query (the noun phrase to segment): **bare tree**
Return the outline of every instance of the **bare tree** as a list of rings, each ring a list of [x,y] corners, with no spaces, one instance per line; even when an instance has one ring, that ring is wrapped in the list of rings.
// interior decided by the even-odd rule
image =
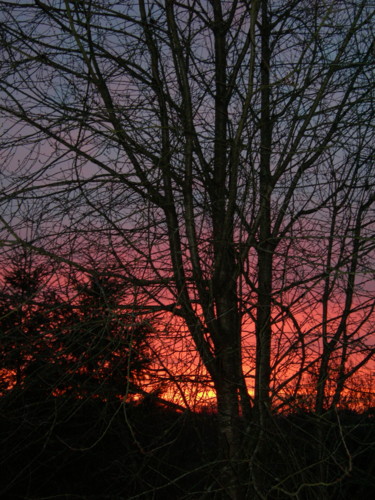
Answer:
[[[273,400],[282,399],[289,385],[298,389],[301,378],[317,359],[320,365],[315,407],[321,412],[326,406],[326,385],[332,360],[341,359],[335,394],[329,400],[335,404],[350,373],[345,367],[349,355],[358,353],[354,371],[367,363],[373,353],[373,302],[370,280],[373,275],[373,248],[374,173],[371,167],[373,127],[373,10],[369,1],[337,2],[294,0],[290,2],[195,0],[185,1],[80,2],[39,0],[34,3],[2,1],[1,111],[4,117],[1,148],[3,160],[3,240],[9,243],[22,243],[25,217],[39,217],[44,231],[32,243],[33,248],[84,269],[89,259],[116,258],[119,276],[134,284],[145,308],[179,316],[186,328],[214,386],[217,400],[227,497],[238,500],[249,487],[263,499],[276,480],[262,461]],[[241,484],[239,473],[244,441],[238,421],[241,414],[255,421],[248,462],[253,475],[250,486]]]

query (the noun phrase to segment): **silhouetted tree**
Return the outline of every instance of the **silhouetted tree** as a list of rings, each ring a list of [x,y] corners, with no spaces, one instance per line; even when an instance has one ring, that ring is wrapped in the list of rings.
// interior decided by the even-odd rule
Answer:
[[[367,0],[353,2],[241,0],[226,2],[218,0],[98,2],[38,0],[34,3],[2,1],[2,67],[0,75],[0,109],[7,120],[3,135],[4,192],[3,239],[8,244],[22,244],[25,219],[36,213],[46,232],[30,246],[84,271],[93,259],[115,258],[121,277],[131,283],[144,310],[159,311],[182,318],[175,345],[183,333],[190,338],[216,392],[222,459],[223,497],[237,500],[247,495],[261,499],[287,490],[268,459],[272,441],[272,402],[282,400],[292,386],[296,395],[304,374],[317,362],[316,410],[322,415],[339,398],[346,380],[372,358],[374,296],[369,281],[374,265],[373,221],[375,180],[371,162],[373,151],[373,5]],[[328,379],[340,358],[334,399],[328,393]],[[301,472],[300,484],[323,483],[315,467],[310,476]],[[255,425],[244,430],[238,422],[243,414]],[[348,371],[347,357],[356,355],[354,372]],[[288,492],[295,496],[305,487],[294,484]]]
[[[120,282],[104,276],[91,275],[85,280],[75,280],[75,285],[64,295],[48,282],[54,277],[52,267],[37,261],[37,257],[26,248],[21,254],[15,254],[2,279],[3,284],[0,293],[0,348],[2,372],[4,383],[14,389],[21,389],[46,397],[52,394],[68,394],[81,397],[100,396],[104,401],[136,392],[142,377],[151,360],[151,351],[148,346],[148,338],[152,330],[148,320],[141,320],[126,302],[129,298]]]
[[[7,385],[16,390],[20,389],[46,396],[52,392],[55,386],[59,370],[59,338],[57,334],[61,320],[60,311],[61,304],[55,292],[48,286],[49,272],[51,271],[45,263],[37,262],[30,251],[25,249],[20,253],[16,253],[1,278],[2,284],[0,292],[0,350],[2,374],[8,381]]]
[[[117,280],[99,275],[91,275],[85,282],[82,278],[75,285],[76,294],[70,305],[71,312],[62,323],[61,351],[65,360],[66,369],[72,374],[72,378],[68,380],[70,393],[81,395],[97,395],[105,399],[109,399],[135,393],[140,386],[143,377],[152,358],[148,343],[152,327],[147,320],[141,320],[125,301],[129,298],[124,291],[124,286]]]

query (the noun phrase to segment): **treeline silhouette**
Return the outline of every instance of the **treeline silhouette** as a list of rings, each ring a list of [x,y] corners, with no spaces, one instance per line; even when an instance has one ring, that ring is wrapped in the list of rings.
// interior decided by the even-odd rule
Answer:
[[[3,274],[0,295],[0,354],[1,358],[0,439],[1,497],[23,499],[65,498],[70,499],[226,499],[219,425],[216,411],[196,412],[174,408],[163,403],[158,391],[147,386],[146,382],[153,359],[148,343],[153,331],[153,319],[143,317],[128,307],[126,290],[122,282],[104,274],[82,275],[71,273],[64,286],[57,287],[50,268],[25,251],[17,256]],[[274,414],[268,423],[262,473],[268,486],[267,499],[369,499],[375,491],[375,439],[374,414],[370,408],[362,413],[346,410],[332,411],[320,416],[306,410],[302,403],[287,415]],[[238,419],[237,426],[243,438],[239,468],[246,459],[240,479],[244,498],[249,498],[253,487],[248,475],[248,465],[257,466],[251,451],[255,449],[254,436],[258,436],[255,420],[247,416]]]

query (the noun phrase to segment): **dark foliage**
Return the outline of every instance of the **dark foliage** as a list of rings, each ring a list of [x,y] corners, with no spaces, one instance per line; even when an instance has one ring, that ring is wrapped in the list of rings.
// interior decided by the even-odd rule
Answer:
[[[106,276],[91,275],[86,279],[75,280],[73,287],[64,295],[48,283],[54,276],[46,266],[36,264],[34,256],[25,251],[23,255],[16,257],[3,277],[0,289],[0,361],[2,370],[0,374],[0,394],[12,387],[36,393],[36,397],[45,398],[53,394],[67,394],[77,397],[97,397],[108,400],[134,391],[151,360],[148,339],[152,330],[150,323],[133,313],[125,301],[131,299],[123,284]]]
[[[20,392],[18,397],[10,394],[1,398],[1,464],[2,476],[0,491],[2,498],[23,499],[40,499],[52,496],[69,499],[181,499],[222,498],[219,469],[216,414],[177,413],[157,405],[143,404],[133,405],[89,399],[81,401],[62,397],[37,402],[30,394]],[[273,418],[270,426],[269,455],[269,491],[266,498],[271,500],[293,498],[291,494],[298,492],[294,499],[322,498],[342,500],[371,498],[375,490],[374,467],[375,434],[374,419],[370,416],[351,413],[327,417],[324,423],[324,469],[332,481],[340,465],[346,463],[349,452],[352,462],[351,474],[343,474],[338,482],[329,486],[311,486],[318,468],[316,453],[323,448],[318,445],[318,427],[323,423],[312,415],[304,414]],[[341,443],[342,433],[345,437],[345,447]],[[246,485],[247,477],[245,473],[242,481]],[[246,428],[251,433],[251,425]]]

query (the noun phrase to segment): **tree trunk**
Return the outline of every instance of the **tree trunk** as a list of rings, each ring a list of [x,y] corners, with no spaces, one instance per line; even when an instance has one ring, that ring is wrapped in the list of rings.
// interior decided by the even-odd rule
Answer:
[[[236,385],[223,374],[222,380],[215,384],[217,396],[219,434],[219,444],[221,456],[218,458],[223,461],[223,465],[221,475],[219,481],[219,485],[222,490],[222,497],[234,500],[239,500],[243,498],[241,490],[241,469],[240,465],[241,461],[241,440],[239,422],[239,408]]]
[[[257,435],[254,456],[254,479],[255,489],[261,494],[266,491],[268,478],[264,475],[265,463],[268,459],[267,432],[270,414],[270,393],[271,357],[271,334],[272,273],[274,245],[272,241],[271,222],[271,208],[272,178],[270,165],[272,142],[272,122],[270,114],[270,99],[271,95],[270,80],[270,29],[268,11],[268,0],[263,0],[261,8],[262,23],[261,30],[262,55],[261,66],[261,98],[262,102],[261,111],[261,149],[259,179],[259,193],[260,203],[258,255],[258,278],[256,332],[256,363],[254,412]]]

